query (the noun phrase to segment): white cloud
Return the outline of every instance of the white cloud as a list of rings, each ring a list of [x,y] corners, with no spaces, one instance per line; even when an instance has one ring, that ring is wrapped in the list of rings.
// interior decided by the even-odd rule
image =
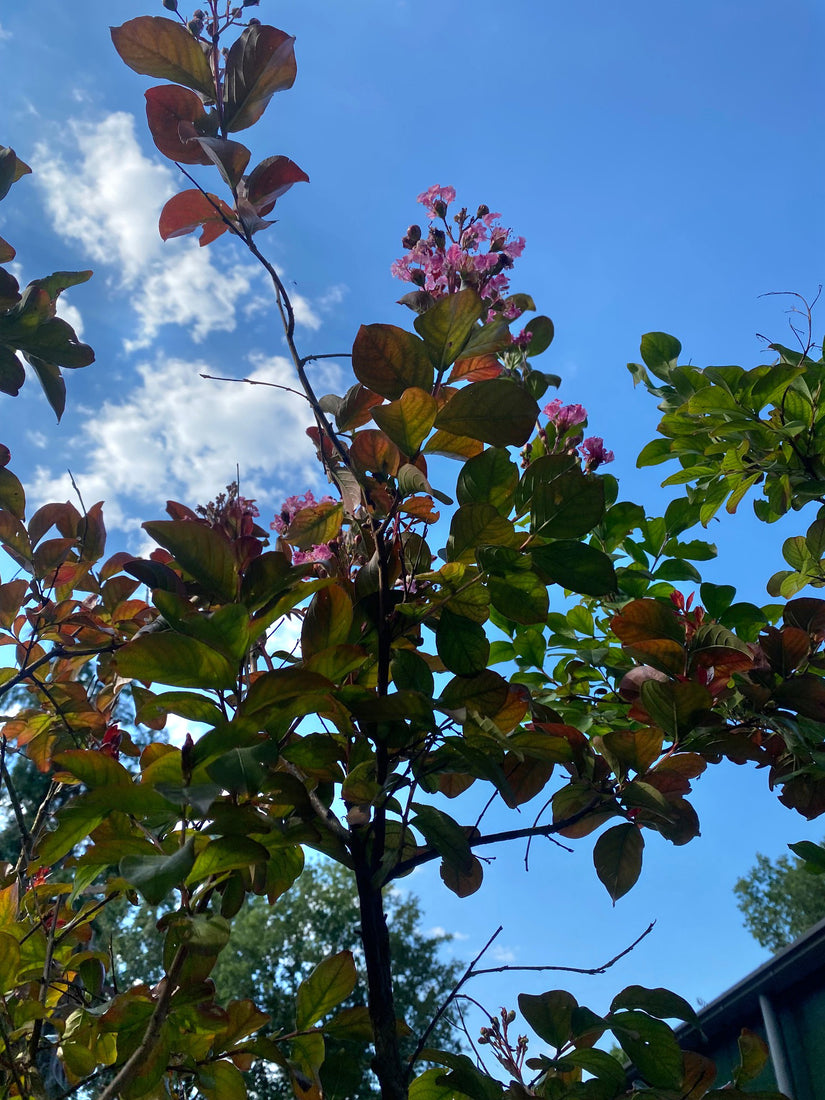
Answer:
[[[133,116],[115,111],[98,122],[73,121],[61,155],[55,139],[36,147],[33,163],[55,230],[64,237],[79,242],[93,260],[112,269],[121,286],[129,291],[140,324],[137,332],[127,343],[127,350],[149,346],[161,326],[174,323],[188,328],[197,342],[213,331],[234,331],[238,304],[249,294],[256,269],[237,265],[218,271],[208,253],[193,240],[175,240],[164,244],[158,235],[157,220],[164,202],[178,189],[171,169],[144,156],[136,139]]]
[[[305,430],[312,420],[305,400],[279,389],[204,380],[199,374],[239,373],[235,365],[222,369],[204,363],[162,358],[137,366],[138,384],[121,400],[108,400],[85,424],[74,444],[76,453],[64,454],[87,506],[104,499],[107,526],[137,532],[140,528],[135,513],[147,518],[147,507],[156,509],[159,517],[166,498],[173,497],[191,506],[209,501],[235,478],[236,463],[240,470],[243,495],[269,501],[273,511],[282,497],[317,485],[319,468]],[[252,378],[282,386],[295,387],[294,369],[285,358],[252,355],[246,368]],[[36,471],[29,497],[41,503],[73,496],[69,476],[41,466]],[[333,383],[335,368],[327,368],[323,381]],[[262,524],[268,522],[262,508]]]
[[[60,297],[58,308],[58,315],[69,324],[72,326],[76,333],[78,339],[83,340],[84,326],[82,315],[80,311],[75,305],[68,301],[67,297],[65,294]]]
[[[2,24],[0,24],[0,41],[11,40],[12,36],[11,32],[3,28]]]
[[[516,960],[517,955],[513,949],[503,946],[494,946],[491,950],[490,954],[493,961],[502,965],[511,964]]]

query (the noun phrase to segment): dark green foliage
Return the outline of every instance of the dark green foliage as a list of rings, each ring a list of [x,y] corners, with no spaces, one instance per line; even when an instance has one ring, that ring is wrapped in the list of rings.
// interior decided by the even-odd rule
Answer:
[[[760,852],[756,858],[756,863],[746,875],[738,880],[734,888],[738,906],[744,917],[746,928],[761,946],[776,952],[787,946],[825,916],[825,878],[807,871],[802,860],[784,854],[773,862]]]

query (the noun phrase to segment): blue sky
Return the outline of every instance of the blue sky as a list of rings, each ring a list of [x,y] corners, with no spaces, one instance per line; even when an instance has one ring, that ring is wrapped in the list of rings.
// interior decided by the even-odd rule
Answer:
[[[297,296],[302,351],[345,352],[361,322],[410,323],[388,269],[408,223],[421,219],[414,197],[432,183],[453,184],[468,207],[484,201],[528,241],[512,282],[555,319],[557,337],[543,364],[563,376],[562,399],[587,405],[591,427],[614,451],[624,493],[659,514],[668,498],[657,488],[661,471],[635,471],[635,456],[656,430],[657,410],[625,371],[645,330],[672,331],[697,365],[771,361],[758,332],[790,344],[786,300],[759,295],[791,289],[813,298],[823,274],[821,47],[825,13],[814,1],[732,3],[728,0],[570,4],[531,0],[419,3],[409,0],[264,0],[255,14],[297,36],[298,78],[294,89],[275,98],[262,124],[244,134],[256,157],[286,153],[312,177],[280,200],[278,225],[259,238]],[[163,14],[159,0],[40,0],[6,7],[0,18],[0,66],[4,74],[4,126],[0,139],[36,168],[0,206],[0,233],[18,246],[18,265],[26,279],[57,269],[93,267],[95,280],[66,296],[98,358],[95,366],[70,376],[68,412],[59,427],[32,383],[16,401],[4,400],[4,439],[35,503],[67,496],[66,467],[71,468],[88,504],[104,498],[113,544],[141,548],[140,520],[158,517],[168,496],[193,504],[214,496],[240,470],[245,493],[258,497],[264,517],[317,477],[303,434],[305,412],[281,392],[202,381],[198,374],[255,375],[288,385],[291,377],[265,283],[226,237],[204,251],[187,239],[161,244],[154,227],[164,198],[186,185],[156,152],[145,128],[142,92],[152,83],[126,69],[111,48],[107,26],[143,14]],[[462,902],[445,893],[429,870],[407,880],[424,899],[428,925],[460,933],[455,950],[469,959],[499,923],[506,925],[489,960],[594,966],[622,949],[655,917],[657,930],[631,957],[602,979],[502,976],[472,989],[491,1006],[514,1002],[515,992],[565,985],[598,1009],[627,981],[669,985],[693,1000],[713,998],[763,959],[741,926],[730,889],[759,851],[778,856],[787,842],[822,834],[777,804],[760,772],[730,766],[701,778],[696,799],[704,835],[682,850],[651,836],[641,883],[613,909],[593,872],[588,841],[570,855],[548,845],[534,848],[526,875],[520,851],[501,852],[481,893]],[[748,504],[709,532],[721,551],[706,577],[738,584],[743,597],[763,602],[765,578],[781,566],[781,540],[808,525],[799,516],[773,529],[755,524]],[[347,385],[344,361],[317,369],[320,391]]]

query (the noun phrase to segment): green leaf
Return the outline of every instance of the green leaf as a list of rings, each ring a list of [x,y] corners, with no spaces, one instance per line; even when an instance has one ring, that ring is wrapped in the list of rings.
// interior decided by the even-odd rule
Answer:
[[[576,999],[569,992],[562,990],[551,990],[539,995],[519,994],[518,999],[519,1008],[527,1021],[539,1037],[557,1050],[565,1045],[570,1037],[573,1013],[578,1006]]]
[[[455,677],[447,683],[439,700],[439,705],[444,709],[451,711],[464,707],[477,711],[489,717],[494,717],[504,706],[508,697],[509,688],[506,680],[490,669],[476,676],[470,677]]]
[[[497,447],[520,446],[527,442],[535,427],[539,411],[537,402],[515,381],[505,378],[497,378],[469,384],[450,398],[436,417],[435,426],[454,435],[470,437]]]
[[[347,950],[323,960],[301,984],[298,989],[296,1007],[296,1026],[299,1031],[308,1028],[320,1021],[325,1015],[344,1001],[353,991],[357,977],[353,954]]]
[[[550,347],[554,337],[554,326],[552,321],[548,316],[540,315],[531,319],[525,326],[525,330],[531,334],[532,338],[526,349],[527,356],[531,357],[541,354]]]
[[[246,868],[259,864],[265,864],[269,858],[269,851],[262,845],[248,837],[242,836],[224,836],[211,841],[197,857],[187,879],[188,884],[194,884],[213,875],[218,875],[230,870]]]
[[[485,545],[511,546],[519,541],[520,537],[509,520],[502,516],[494,505],[480,503],[464,505],[453,514],[446,550],[448,562],[460,562],[471,563],[475,561],[478,547]]]
[[[594,864],[598,877],[607,890],[614,904],[621,897],[629,891],[637,881],[641,871],[644,840],[641,831],[633,823],[624,823],[610,828],[597,839],[593,854]]]
[[[495,575],[488,577],[488,585],[492,606],[510,620],[526,625],[545,622],[549,608],[549,598],[546,585],[532,572],[519,572],[500,577]]]
[[[340,585],[333,584],[315,593],[306,612],[301,631],[301,641],[302,653],[305,659],[334,646],[345,644],[348,640],[353,621],[353,606],[350,598]]]
[[[435,368],[440,372],[453,363],[459,356],[477,323],[487,309],[474,289],[468,288],[457,293],[446,295],[424,313],[415,318],[414,327],[422,338]]]
[[[22,521],[25,516],[25,492],[18,478],[6,467],[0,467],[0,507],[7,510],[18,519]]]
[[[508,516],[519,479],[518,467],[511,460],[508,452],[502,448],[490,447],[467,461],[463,466],[458,478],[456,491],[459,504],[485,503],[493,505],[504,517]]]
[[[560,539],[580,538],[595,528],[605,514],[604,484],[601,479],[583,474],[580,470],[572,469],[549,481],[539,481],[533,490],[531,506],[531,529],[534,534],[547,538]]]
[[[651,1085],[658,1088],[678,1088],[682,1085],[683,1075],[682,1052],[671,1029],[663,1022],[638,1011],[623,1011],[615,1014],[609,1021],[611,1029],[622,1048],[631,1060],[639,1074]]]
[[[120,874],[143,895],[146,901],[153,905],[159,905],[174,887],[183,885],[194,864],[194,838],[190,837],[186,843],[169,856],[159,854],[155,856],[127,856],[120,862]]]
[[[206,768],[209,777],[223,789],[233,794],[250,797],[258,793],[262,788],[268,774],[268,770],[265,761],[272,753],[272,746],[268,743],[241,747],[236,747],[223,754]]]
[[[614,997],[610,1007],[611,1013],[621,1009],[631,1009],[643,1011],[662,1020],[674,1018],[698,1026],[698,1018],[695,1011],[684,998],[662,987],[650,988],[631,984]]]
[[[645,334],[642,338],[640,350],[642,358],[647,367],[662,379],[668,380],[670,372],[677,364],[678,357],[682,349],[680,342],[673,336],[660,332],[653,332]]]
[[[231,542],[222,532],[203,523],[186,520],[149,521],[142,525],[151,538],[166,549],[186,572],[203,586],[208,593],[217,595],[224,601],[236,600],[238,587],[237,565]]]
[[[473,675],[486,669],[489,657],[490,643],[482,626],[466,617],[452,613],[446,606],[441,611],[436,637],[437,653],[448,670],[459,675]]]
[[[275,92],[290,88],[295,80],[297,69],[294,53],[294,38],[271,26],[259,24],[246,27],[230,49],[226,62],[224,82],[224,124],[230,133],[250,127],[260,118]]]
[[[407,388],[399,399],[374,409],[373,418],[381,430],[408,456],[414,455],[418,450],[430,431],[436,418],[437,406],[435,399],[426,391],[416,387]]]
[[[169,631],[136,638],[118,651],[113,659],[119,675],[132,679],[169,685],[175,687],[210,689],[230,689],[235,686],[238,668],[220,653],[191,637]]]
[[[25,369],[22,363],[11,348],[0,343],[0,392],[16,397],[25,381]]]
[[[545,546],[531,546],[530,552],[536,572],[548,583],[556,583],[573,592],[591,596],[602,596],[617,590],[618,584],[613,564],[609,556],[595,547],[573,540],[560,540]]]
[[[243,1075],[232,1062],[223,1059],[210,1062],[198,1068],[195,1078],[198,1090],[209,1100],[247,1100],[248,1094]]]
[[[96,750],[71,749],[55,755],[54,762],[56,766],[79,779],[88,787],[93,788],[103,786],[132,786],[132,778],[129,772],[117,761],[106,754]]]
[[[417,336],[396,326],[383,324],[372,324],[360,328],[353,345],[352,358],[353,371],[358,381],[371,390],[391,400],[397,400],[409,387],[416,387],[428,392],[432,390],[434,379],[434,369],[423,341]]]
[[[37,858],[42,866],[51,867],[81,841],[85,839],[108,815],[108,811],[93,803],[85,796],[81,796],[60,809],[57,816],[57,828],[52,832],[45,834],[36,851]]]
[[[343,504],[334,502],[323,502],[303,509],[294,516],[284,536],[290,543],[305,551],[309,550],[313,547],[329,542],[339,534],[343,516]]]
[[[825,847],[809,841],[801,841],[787,846],[804,862],[804,868],[808,873],[819,874],[825,873]]]
[[[135,72],[186,86],[204,94],[209,99],[215,95],[215,84],[207,58],[197,41],[182,24],[163,17],[140,16],[110,30],[113,43],[122,60]]]
[[[18,983],[17,978],[21,957],[20,943],[8,933],[0,932],[0,994],[4,995],[12,990]]]
[[[433,807],[413,802],[412,807],[416,812],[416,816],[411,819],[410,825],[422,833],[428,846],[438,852],[449,866],[459,873],[467,874],[471,868],[472,853],[466,831],[448,815]]]
[[[454,502],[451,497],[431,486],[427,478],[418,467],[410,463],[404,463],[398,470],[396,476],[397,486],[403,497],[420,493],[427,493],[446,505],[450,505]]]
[[[451,1084],[441,1083],[446,1080],[444,1068],[433,1067],[426,1070],[411,1082],[408,1094],[409,1100],[453,1100],[457,1097],[461,1098],[467,1094],[457,1093]]]
[[[649,679],[641,685],[641,701],[653,721],[672,738],[678,741],[691,732],[703,719],[711,708],[713,703],[712,696],[706,687],[694,681],[664,681]]]

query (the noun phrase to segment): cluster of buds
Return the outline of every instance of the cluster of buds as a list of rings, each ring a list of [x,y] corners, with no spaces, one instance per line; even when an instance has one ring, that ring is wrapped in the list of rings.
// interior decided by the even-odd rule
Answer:
[[[242,18],[244,9],[253,6],[258,6],[261,0],[242,0],[242,2],[229,10],[228,5],[226,19],[222,27],[215,18],[207,22],[208,14],[201,8],[196,9],[188,20],[183,19],[187,28],[193,36],[197,38],[201,36],[205,28],[208,36],[213,37],[232,22]],[[179,14],[179,0],[162,0],[163,8]],[[249,19],[249,25],[261,23],[256,19]]]
[[[498,1017],[490,1016],[490,1027],[481,1027],[478,1041],[480,1045],[489,1045],[495,1057],[510,1075],[523,1084],[522,1072],[528,1048],[528,1037],[519,1034],[514,1044],[509,1037],[509,1028],[516,1018],[516,1012],[502,1007]]]
[[[196,506],[196,512],[213,527],[222,529],[230,539],[246,537],[266,538],[265,532],[254,522],[259,515],[259,510],[254,499],[246,498],[240,495],[238,483],[234,482],[226,487],[226,492],[219,493],[214,501],[210,501],[206,506]]]
[[[426,237],[418,224],[410,226],[401,242],[407,253],[391,265],[392,276],[415,285],[431,304],[444,296],[469,287],[475,290],[489,307],[488,320],[501,313],[509,321],[520,315],[521,309],[504,301],[509,289],[508,271],[524,250],[525,238],[512,236],[512,231],[499,223],[500,214],[491,212],[486,205],[480,205],[474,215],[463,208],[448,219],[448,211],[456,196],[454,187],[434,185],[417,197],[417,201],[424,206],[431,220]]]

